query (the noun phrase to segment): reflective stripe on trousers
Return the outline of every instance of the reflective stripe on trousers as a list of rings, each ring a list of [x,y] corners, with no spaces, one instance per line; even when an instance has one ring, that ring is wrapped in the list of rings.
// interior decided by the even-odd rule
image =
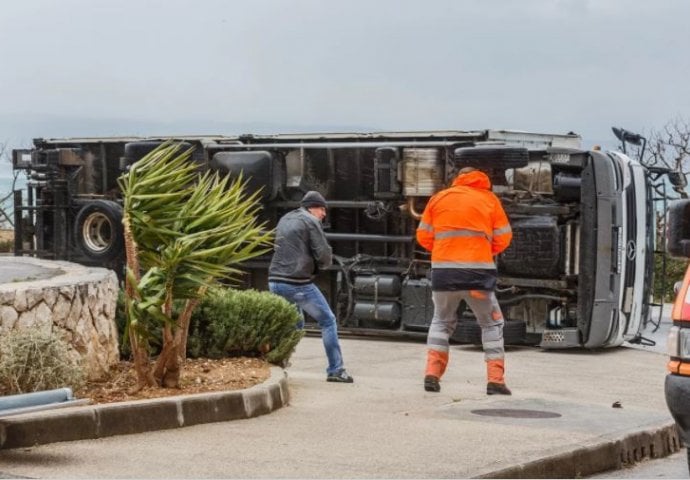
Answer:
[[[441,352],[449,352],[449,339],[456,327],[458,319],[457,312],[460,302],[464,300],[472,310],[482,330],[482,343],[486,361],[504,359],[504,350],[503,331],[504,319],[495,295],[494,291],[466,290],[458,291],[435,291],[431,293],[434,304],[434,313],[427,337],[427,348]]]

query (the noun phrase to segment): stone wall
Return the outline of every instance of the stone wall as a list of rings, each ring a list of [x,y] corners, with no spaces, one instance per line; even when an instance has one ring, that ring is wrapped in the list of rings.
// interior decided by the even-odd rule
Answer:
[[[118,290],[118,282],[115,273],[106,269],[89,267],[67,262],[41,260],[28,257],[0,257],[0,334],[16,329],[32,328],[55,332],[72,345],[81,358],[89,379],[99,378],[109,371],[110,367],[119,361],[118,336],[115,320],[115,313]]]

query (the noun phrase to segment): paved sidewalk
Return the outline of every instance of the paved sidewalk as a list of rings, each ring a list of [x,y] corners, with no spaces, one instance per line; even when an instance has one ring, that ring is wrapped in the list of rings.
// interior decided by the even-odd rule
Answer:
[[[508,382],[514,393],[513,397],[486,397],[482,351],[473,347],[452,347],[451,363],[440,394],[423,392],[422,382],[425,348],[423,344],[344,339],[343,354],[355,381],[354,385],[325,383],[325,358],[319,338],[305,338],[300,344],[289,369],[290,406],[261,417],[161,431],[0,451],[0,472],[12,475],[47,478],[400,478],[584,476],[646,455],[660,456],[678,448],[675,431],[663,396],[666,356],[662,353],[626,348],[597,352],[547,352],[532,348],[512,348],[507,353]],[[533,418],[516,418],[486,414],[518,414],[527,409]],[[612,408],[617,401],[623,408]]]

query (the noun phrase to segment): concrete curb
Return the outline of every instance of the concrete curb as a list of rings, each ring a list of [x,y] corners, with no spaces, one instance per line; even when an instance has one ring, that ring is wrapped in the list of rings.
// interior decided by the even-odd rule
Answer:
[[[630,466],[646,458],[662,458],[680,450],[681,443],[678,431],[674,421],[665,424],[623,434],[596,444],[588,445],[522,464],[518,464],[505,468],[480,474],[473,478],[581,478],[611,470],[618,470],[626,466]]]
[[[250,418],[269,413],[289,403],[287,373],[281,368],[271,366],[271,376],[263,383],[244,390],[187,395],[100,405],[68,408],[14,416],[0,419],[0,449],[9,449],[58,442],[101,438],[116,435],[130,434],[183,427],[200,424]]]

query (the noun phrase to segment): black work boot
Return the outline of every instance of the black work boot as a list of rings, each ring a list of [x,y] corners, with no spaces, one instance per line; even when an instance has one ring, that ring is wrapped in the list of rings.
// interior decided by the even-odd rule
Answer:
[[[432,392],[440,392],[441,389],[439,381],[439,378],[431,375],[426,375],[424,379],[424,387],[425,391]]]
[[[487,385],[487,392],[486,390],[487,395],[492,395],[496,394],[501,395],[512,395],[511,391],[505,384],[492,382],[488,382]]]

